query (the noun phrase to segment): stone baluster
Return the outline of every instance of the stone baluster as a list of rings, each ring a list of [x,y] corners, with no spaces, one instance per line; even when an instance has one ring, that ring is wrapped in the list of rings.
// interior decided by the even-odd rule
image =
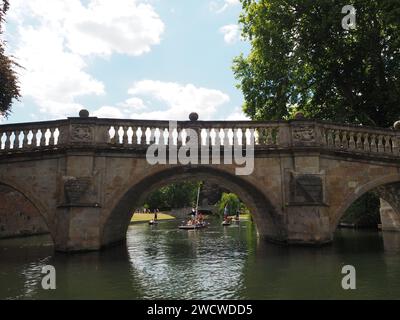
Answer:
[[[376,135],[374,134],[372,135],[371,136],[371,152],[375,152],[379,151],[377,149],[376,139]]]
[[[45,147],[46,145],[46,129],[40,129],[41,133],[41,137],[39,146],[41,147]]]
[[[20,135],[21,131],[19,130],[17,130],[14,132],[15,136],[13,147],[13,149],[19,149],[20,147]]]
[[[369,139],[369,135],[370,134],[366,133],[364,135],[364,151],[369,152],[371,151]]]
[[[229,129],[225,129],[223,130],[224,132],[224,136],[223,143],[224,147],[228,147],[230,145],[229,134]]]
[[[266,133],[264,128],[258,128],[256,129],[257,133],[257,144],[262,145],[266,143]]]
[[[242,145],[244,148],[247,144],[247,128],[243,128],[241,129],[242,131]]]
[[[129,142],[128,132],[129,128],[129,126],[124,126],[122,127],[123,131],[122,143],[124,146],[128,146]]]
[[[141,135],[140,144],[143,146],[147,144],[147,140],[146,135],[147,128],[142,126],[141,129],[142,134]]]
[[[177,146],[178,148],[182,146],[183,144],[183,129],[177,129]]]
[[[240,132],[239,129],[235,128],[234,130],[233,128],[233,146],[237,146],[240,145],[241,140],[238,138],[240,137],[239,132]]]
[[[219,145],[220,147],[221,143],[220,134],[220,130],[218,129],[213,128],[214,136],[214,143],[215,145]]]
[[[131,127],[133,133],[132,136],[132,145],[137,145],[138,143],[138,138],[137,134],[138,128],[136,127]]]
[[[329,147],[333,147],[334,145],[334,141],[333,134],[334,136],[334,131],[330,129],[329,129],[325,132],[327,132],[327,146]]]
[[[356,148],[355,134],[354,132],[350,132],[349,135],[350,136],[349,141],[349,149],[351,150],[355,150]]]
[[[392,154],[392,149],[391,136],[385,136],[385,143],[384,150],[385,148],[385,153]]]
[[[277,143],[273,141],[273,130],[272,128],[268,128],[267,130],[266,128],[266,142],[268,146],[269,144],[269,146],[274,144]]]
[[[11,149],[11,136],[12,132],[6,132],[5,148],[5,150],[7,150]]]
[[[55,136],[54,136],[56,128],[50,128],[50,135],[49,144],[50,146],[54,146],[55,144]]]
[[[357,133],[357,137],[356,146],[357,149],[361,150],[363,149],[362,134],[363,133]]]
[[[169,128],[168,133],[168,144],[170,147],[175,145],[174,136],[174,130],[170,130]]]
[[[349,147],[349,143],[348,140],[347,133],[346,131],[342,131],[341,147],[341,148],[346,149],[350,148]]]
[[[22,144],[22,148],[28,148],[28,137],[30,130],[26,130],[28,129],[24,130],[23,131],[24,136]]]
[[[117,133],[118,137],[117,136],[117,141],[116,141],[118,145],[124,144],[123,143],[123,139],[124,131],[122,126],[119,126],[118,129]]]
[[[392,153],[396,156],[400,155],[400,137],[398,137],[394,136],[393,138],[392,136]]]
[[[30,147],[32,148],[36,148],[37,146],[37,138],[38,130],[36,129],[32,129],[32,136],[33,134]]]
[[[160,134],[159,139],[159,145],[161,146],[165,145],[165,137],[164,139],[165,130],[164,128],[160,128],[159,130]]]
[[[384,153],[385,151],[385,150],[383,142],[383,135],[378,135],[378,144],[377,148],[379,153]]]
[[[148,144],[149,145],[150,145],[156,142],[156,128],[150,128],[150,140]]]
[[[337,130],[335,132],[335,138],[334,143],[336,148],[341,148],[341,143],[340,132],[341,131]]]

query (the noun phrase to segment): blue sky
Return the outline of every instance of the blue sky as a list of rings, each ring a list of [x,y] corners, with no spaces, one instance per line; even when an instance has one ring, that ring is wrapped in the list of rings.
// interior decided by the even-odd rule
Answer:
[[[14,103],[13,114],[6,122],[21,122],[64,118],[68,116],[76,116],[80,109],[86,108],[94,115],[101,117],[186,120],[191,111],[199,112],[201,119],[236,120],[245,119],[240,107],[244,101],[241,92],[235,88],[236,81],[231,70],[233,57],[249,51],[249,45],[241,40],[237,22],[242,7],[238,0],[69,0],[13,0],[7,23],[6,34],[9,50],[25,68],[19,71],[23,97],[20,103]]]

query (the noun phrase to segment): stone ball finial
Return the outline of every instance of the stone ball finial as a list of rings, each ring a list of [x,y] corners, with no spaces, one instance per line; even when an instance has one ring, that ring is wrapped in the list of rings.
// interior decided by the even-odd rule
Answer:
[[[396,121],[393,126],[395,130],[400,130],[400,120],[398,121]]]
[[[194,112],[190,114],[189,117],[190,121],[194,122],[198,120],[199,119],[199,115],[196,113]]]
[[[90,115],[88,110],[84,109],[82,109],[79,113],[79,117],[82,118],[89,118],[89,114]]]
[[[304,115],[304,113],[299,111],[300,112],[296,112],[294,116],[294,119],[297,120],[304,120],[306,119]]]

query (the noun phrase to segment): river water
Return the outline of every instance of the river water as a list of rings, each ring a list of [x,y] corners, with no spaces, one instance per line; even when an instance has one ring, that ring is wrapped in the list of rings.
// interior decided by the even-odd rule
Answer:
[[[400,299],[400,233],[348,230],[337,230],[334,245],[321,248],[287,247],[273,245],[258,240],[254,225],[249,221],[223,228],[218,221],[213,221],[210,227],[204,230],[186,231],[177,229],[178,221],[160,223],[157,227],[140,224],[130,226],[126,244],[100,252],[70,255],[54,254],[51,241],[47,236],[0,241],[0,299],[7,299]],[[341,284],[343,276],[340,271],[344,265],[352,265],[356,268],[357,290],[343,291]],[[44,291],[41,285],[42,277],[41,270],[44,265],[53,265],[56,269],[56,290]]]

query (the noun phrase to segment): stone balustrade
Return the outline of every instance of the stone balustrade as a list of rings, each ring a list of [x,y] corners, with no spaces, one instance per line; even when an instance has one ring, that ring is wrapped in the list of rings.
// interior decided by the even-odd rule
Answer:
[[[332,124],[321,124],[322,141],[324,146],[329,149],[340,151],[367,153],[400,156],[399,152],[400,136],[400,131],[390,130],[391,129],[370,128],[351,126],[344,126]]]
[[[0,153],[9,153],[42,149],[50,149],[56,147],[63,142],[62,139],[61,131],[65,131],[69,125],[68,120],[64,120],[62,121],[54,121],[3,125],[0,126]]]
[[[256,150],[261,149],[271,150],[276,149],[317,148],[336,152],[359,153],[372,155],[400,157],[400,130],[333,124],[325,122],[303,120],[262,122],[242,121],[181,121],[175,122],[161,121],[104,119],[89,117],[83,118],[70,118],[66,120],[16,124],[0,125],[0,154],[9,154],[83,146],[100,146],[104,148],[117,148],[142,149],[151,144],[178,145],[183,145],[187,143],[190,130],[196,131],[198,138],[198,144],[204,146],[218,145],[223,146],[231,145],[254,146]]]

